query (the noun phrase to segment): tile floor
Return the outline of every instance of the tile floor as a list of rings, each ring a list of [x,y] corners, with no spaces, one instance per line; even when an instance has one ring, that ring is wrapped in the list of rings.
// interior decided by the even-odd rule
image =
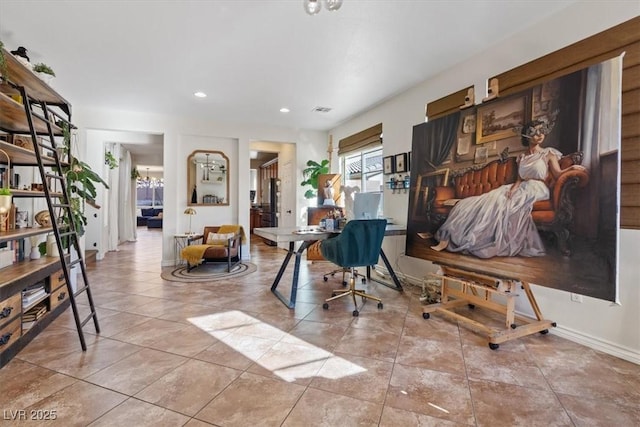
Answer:
[[[384,298],[384,309],[379,311],[374,303],[366,303],[358,318],[353,318],[350,300],[335,301],[327,311],[320,306],[332,288],[340,288],[339,279],[324,284],[321,274],[331,269],[325,264],[302,265],[297,308],[289,311],[268,290],[285,252],[253,240],[252,259],[259,271],[233,281],[198,284],[167,282],[160,278],[161,231],[141,229],[138,242],[125,244],[88,269],[102,331],[96,336],[91,325],[85,328],[89,349],[83,354],[69,309],[0,371],[0,425],[121,426],[390,426],[640,426],[640,366],[598,352],[550,334],[532,336],[502,344],[497,352],[489,349],[484,338],[437,316],[424,321],[416,290],[408,287],[403,294],[372,282],[365,289]],[[55,411],[56,421],[11,420],[20,409],[28,416]],[[470,315],[483,316],[480,309]]]

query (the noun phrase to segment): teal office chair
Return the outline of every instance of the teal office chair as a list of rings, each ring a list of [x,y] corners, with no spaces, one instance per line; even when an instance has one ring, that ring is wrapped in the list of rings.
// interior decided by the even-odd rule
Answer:
[[[349,290],[333,290],[331,298],[326,299],[323,305],[323,309],[329,309],[329,301],[351,295],[355,306],[353,316],[359,316],[356,296],[360,296],[364,299],[372,299],[378,301],[378,308],[382,310],[383,306],[380,298],[367,294],[362,290],[355,288],[356,267],[365,267],[377,264],[386,225],[386,220],[382,219],[372,220],[352,220],[348,221],[339,235],[321,242],[320,249],[323,256],[329,261],[341,267],[350,268]]]

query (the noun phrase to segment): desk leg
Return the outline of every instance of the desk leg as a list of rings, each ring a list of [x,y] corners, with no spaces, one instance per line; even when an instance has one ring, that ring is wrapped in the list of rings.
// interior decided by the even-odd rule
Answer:
[[[295,307],[298,283],[300,263],[302,253],[316,241],[303,241],[302,244],[298,250],[294,252],[294,242],[289,242],[289,249],[287,254],[272,285],[271,290],[281,302],[282,302],[290,309]],[[288,300],[276,289],[289,262],[292,255],[295,255],[294,269],[292,283],[290,298]]]
[[[381,284],[397,291],[402,292],[403,288],[401,284],[389,262],[384,252],[381,247],[380,252],[380,256],[384,262],[385,266],[391,277],[395,285],[395,287],[383,281],[381,281],[371,277],[371,267],[367,265],[367,280],[371,280]]]

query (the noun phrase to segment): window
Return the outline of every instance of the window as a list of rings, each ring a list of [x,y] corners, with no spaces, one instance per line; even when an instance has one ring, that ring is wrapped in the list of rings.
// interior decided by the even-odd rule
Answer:
[[[138,178],[136,184],[137,207],[163,207],[163,194],[164,188],[163,183],[163,179],[153,178],[146,179],[144,178]]]
[[[383,195],[384,181],[382,158],[382,147],[379,145],[375,148],[358,152],[352,152],[340,157],[340,167],[344,186],[353,188],[358,187],[357,192],[365,192],[370,193],[377,192]],[[379,208],[378,216],[382,216],[382,211],[383,203],[381,202]]]

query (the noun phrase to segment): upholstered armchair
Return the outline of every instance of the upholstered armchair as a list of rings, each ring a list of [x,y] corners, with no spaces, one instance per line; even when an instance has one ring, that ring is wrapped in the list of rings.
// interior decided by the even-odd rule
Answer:
[[[244,238],[244,232],[242,226],[236,225],[224,225],[220,226],[205,226],[202,235],[189,239],[189,245],[182,250],[181,255],[187,262],[187,268],[189,272],[194,268],[202,263],[225,263],[228,273],[234,267],[241,262],[242,256],[242,241]],[[199,241],[203,242],[200,244],[191,244]]]
[[[444,223],[456,200],[485,193],[502,185],[515,182],[517,175],[517,165],[515,157],[510,157],[504,160],[496,160],[478,168],[474,167],[453,175],[453,185],[446,187],[435,187],[434,195],[427,206],[427,216],[432,224],[438,227]],[[556,238],[558,247],[562,254],[570,255],[569,241],[570,231],[574,213],[574,189],[587,186],[589,179],[588,172],[584,170],[569,170],[564,173],[556,180],[550,172],[545,180],[550,192],[550,199],[534,203],[532,211],[533,220],[539,230],[553,233]],[[575,152],[562,157],[559,162],[562,170],[573,165],[581,165],[583,156],[582,152]]]

